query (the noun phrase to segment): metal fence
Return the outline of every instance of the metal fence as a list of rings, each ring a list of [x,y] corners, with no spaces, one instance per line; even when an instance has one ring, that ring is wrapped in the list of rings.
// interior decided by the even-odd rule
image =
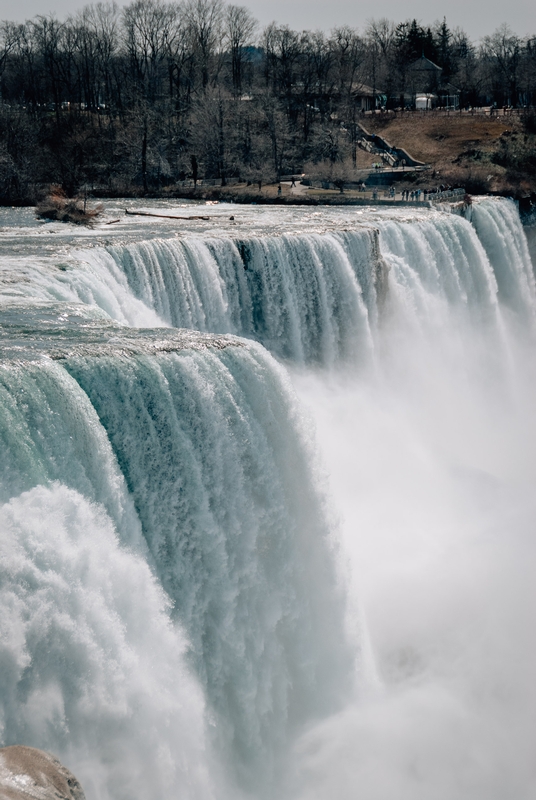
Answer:
[[[462,200],[466,194],[466,188],[456,188],[452,189],[434,192],[428,192],[427,196],[427,200],[433,203],[441,202],[447,200]]]

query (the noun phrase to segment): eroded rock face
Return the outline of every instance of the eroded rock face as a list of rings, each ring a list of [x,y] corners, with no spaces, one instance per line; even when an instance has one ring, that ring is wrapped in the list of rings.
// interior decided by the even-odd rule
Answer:
[[[16,745],[0,749],[0,800],[85,800],[84,792],[76,778],[54,757],[48,753],[34,748]]]

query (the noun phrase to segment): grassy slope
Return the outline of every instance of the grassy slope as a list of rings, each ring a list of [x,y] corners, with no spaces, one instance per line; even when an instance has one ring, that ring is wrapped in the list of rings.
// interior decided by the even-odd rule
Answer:
[[[406,114],[395,118],[378,116],[365,119],[365,128],[381,135],[394,145],[404,147],[412,156],[429,164],[440,176],[440,182],[465,184],[473,191],[502,192],[522,196],[536,191],[536,134],[527,132],[520,118],[491,118],[484,116],[435,116],[431,114]],[[422,183],[430,183],[430,175],[423,176]]]

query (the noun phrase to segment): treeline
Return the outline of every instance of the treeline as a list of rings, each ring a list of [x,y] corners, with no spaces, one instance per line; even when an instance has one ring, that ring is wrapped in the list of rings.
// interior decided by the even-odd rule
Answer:
[[[61,22],[53,16],[39,16],[23,24],[0,24],[0,200],[13,203],[31,200],[42,184],[60,184],[69,195],[86,186],[100,193],[154,192],[186,180],[207,179],[265,181],[315,165],[356,164],[358,128],[363,106],[401,108],[412,105],[410,74],[414,61],[424,56],[441,67],[439,96],[455,93],[460,105],[532,106],[536,101],[536,37],[520,38],[504,26],[475,46],[461,29],[451,30],[445,21],[426,28],[414,19],[397,25],[385,19],[371,22],[363,31],[343,25],[329,33],[294,30],[274,23],[262,30],[246,7],[225,4],[220,0],[186,0],[182,3],[136,0],[121,10],[114,4],[96,3]]]

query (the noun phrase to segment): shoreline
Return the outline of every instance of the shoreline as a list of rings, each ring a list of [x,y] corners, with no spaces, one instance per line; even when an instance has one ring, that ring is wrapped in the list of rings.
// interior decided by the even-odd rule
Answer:
[[[187,200],[200,205],[207,202],[227,203],[239,205],[273,205],[297,207],[335,207],[340,206],[410,208],[425,208],[434,206],[433,200],[404,200],[400,198],[380,197],[373,199],[371,190],[364,193],[349,190],[344,192],[328,189],[310,189],[303,187],[304,191],[295,192],[285,191],[279,196],[277,192],[277,184],[268,184],[259,192],[245,191],[243,187],[201,187],[189,190],[158,191],[145,193],[133,191],[120,193],[101,191],[96,191],[86,196],[92,202],[96,200],[134,200],[138,201],[147,200]],[[474,197],[496,196],[510,198],[517,202],[522,216],[530,215],[536,208],[536,191],[525,197],[516,197],[515,193],[499,192],[486,194],[472,193]],[[23,201],[15,203],[0,199],[0,208],[34,208],[37,204],[26,197]],[[451,198],[442,198],[441,202],[459,203],[463,198],[459,196]]]

